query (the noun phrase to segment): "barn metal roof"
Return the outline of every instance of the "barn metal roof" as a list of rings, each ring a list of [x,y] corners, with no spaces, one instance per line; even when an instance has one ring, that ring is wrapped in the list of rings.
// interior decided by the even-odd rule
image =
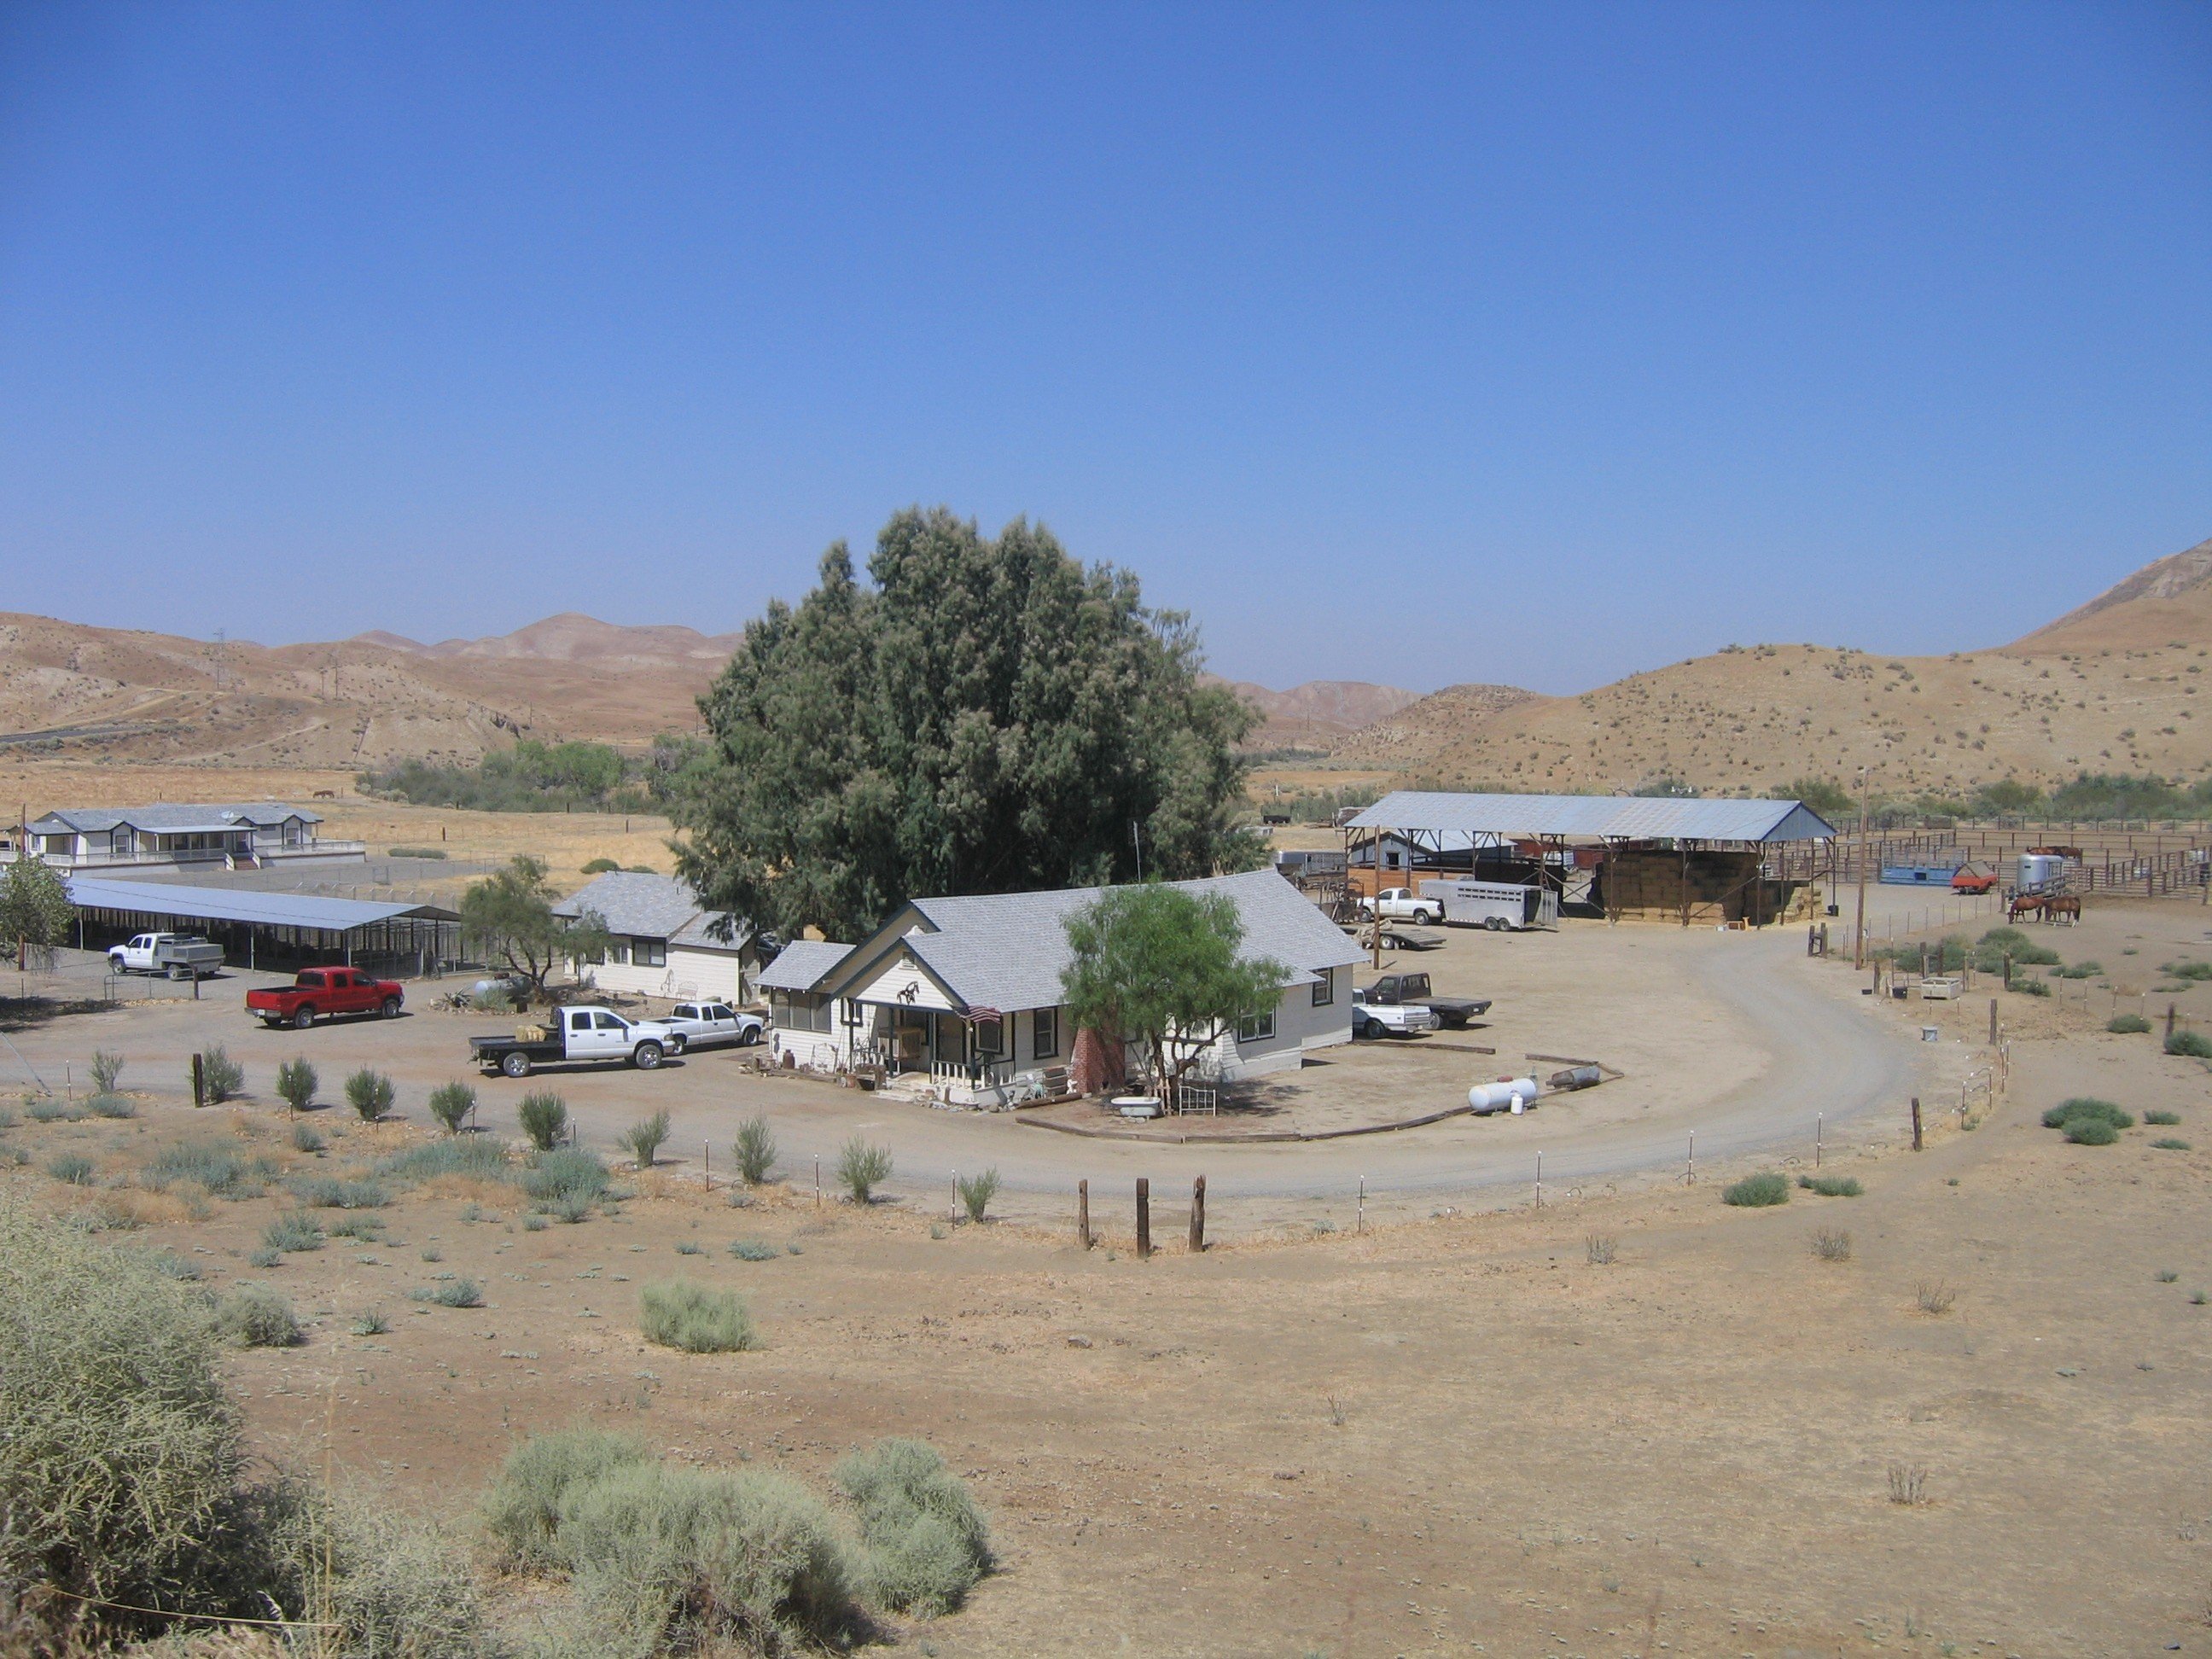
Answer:
[[[1637,840],[1662,839],[1763,842],[1832,838],[1838,831],[1798,800],[1474,793],[1399,791],[1388,795],[1352,819],[1350,828],[1497,836],[1547,836]]]
[[[458,921],[456,912],[428,904],[364,901],[261,890],[214,888],[72,876],[66,878],[70,898],[78,908],[133,912],[147,915],[342,933],[401,916],[431,921]]]

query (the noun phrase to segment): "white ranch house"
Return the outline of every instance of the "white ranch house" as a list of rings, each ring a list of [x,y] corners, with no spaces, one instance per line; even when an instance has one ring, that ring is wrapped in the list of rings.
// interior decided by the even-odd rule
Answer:
[[[229,804],[155,804],[137,806],[57,809],[27,824],[21,836],[28,850],[58,869],[73,872],[123,870],[148,874],[210,868],[251,869],[273,864],[357,863],[365,860],[368,848],[361,842],[325,840],[319,835],[323,817],[308,810],[275,802]],[[17,856],[12,844],[0,849],[0,861]]]
[[[750,927],[724,912],[706,910],[690,885],[676,878],[647,872],[610,871],[551,907],[556,916],[575,921],[587,911],[598,914],[615,939],[613,947],[602,960],[568,963],[570,977],[589,980],[604,990],[665,999],[717,999],[741,1004],[750,999],[759,959]]]
[[[1071,960],[1065,920],[1108,890],[1089,889],[913,900],[859,945],[795,940],[760,973],[759,984],[770,1002],[769,1051],[780,1063],[833,1072],[877,1065],[894,1074],[925,1073],[966,1103],[976,1103],[1025,1075],[1070,1066],[1077,1044],[1061,1000],[1061,974]],[[1243,927],[1243,956],[1275,959],[1291,970],[1273,1012],[1218,1036],[1198,1074],[1226,1080],[1297,1068],[1305,1052],[1352,1040],[1352,968],[1363,958],[1345,935],[1275,872],[1264,871],[1173,884],[1191,893],[1222,893],[1234,902]]]

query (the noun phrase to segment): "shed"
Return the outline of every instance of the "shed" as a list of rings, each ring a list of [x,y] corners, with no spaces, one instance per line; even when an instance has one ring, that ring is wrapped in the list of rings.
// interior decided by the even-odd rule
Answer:
[[[216,888],[80,876],[67,877],[69,895],[77,911],[78,944],[84,948],[102,948],[143,931],[202,933],[223,944],[229,962],[252,969],[285,969],[337,960],[389,976],[418,976],[459,964],[459,917],[453,910],[423,903],[356,900],[263,890]]]

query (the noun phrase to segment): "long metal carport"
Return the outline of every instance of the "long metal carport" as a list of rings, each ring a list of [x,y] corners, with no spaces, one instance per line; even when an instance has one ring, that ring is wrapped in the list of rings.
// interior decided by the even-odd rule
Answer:
[[[234,966],[281,969],[337,960],[386,975],[421,976],[457,963],[460,957],[459,919],[456,911],[423,903],[343,899],[267,890],[219,888],[76,876],[67,878],[69,894],[78,912],[78,944],[97,949],[141,931],[198,932],[221,941]]]
[[[1753,903],[1744,919],[1757,927],[1771,919],[1765,902],[1764,862],[1766,848],[1783,842],[1835,842],[1837,830],[1799,800],[1481,793],[1396,790],[1357,815],[1344,827],[1347,869],[1353,864],[1355,845],[1370,848],[1379,886],[1382,842],[1392,838],[1441,859],[1446,852],[1528,844],[1562,851],[1576,842],[1603,848],[1603,902],[1607,920],[1618,921],[1623,908],[1614,876],[1618,856],[1626,851],[1679,854],[1681,925],[1689,926],[1692,909],[1691,862],[1692,855],[1732,848],[1757,855],[1742,880],[1720,902],[1749,887]]]

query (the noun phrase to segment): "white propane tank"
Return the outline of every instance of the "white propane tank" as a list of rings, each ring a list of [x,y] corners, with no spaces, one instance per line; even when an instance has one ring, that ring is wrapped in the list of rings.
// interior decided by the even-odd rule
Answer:
[[[1477,1115],[1513,1109],[1534,1102],[1541,1091],[1534,1076],[1521,1079],[1476,1084],[1468,1090],[1468,1103]]]

